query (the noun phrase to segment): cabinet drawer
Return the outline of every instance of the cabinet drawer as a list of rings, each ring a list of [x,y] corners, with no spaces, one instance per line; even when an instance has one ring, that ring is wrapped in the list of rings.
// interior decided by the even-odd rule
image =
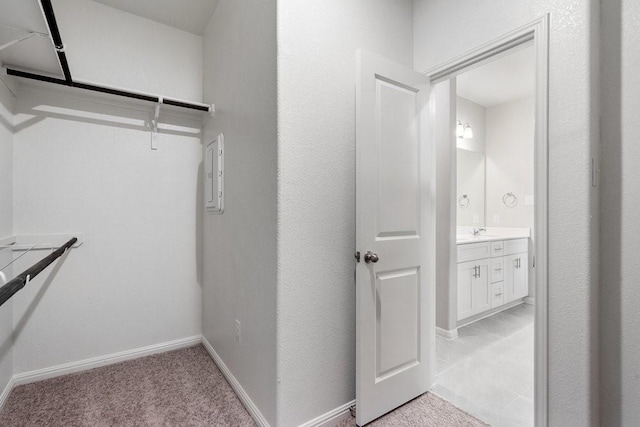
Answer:
[[[492,284],[491,289],[491,308],[495,308],[500,306],[504,304],[504,289],[503,284],[504,283],[501,282]]]
[[[502,257],[498,258],[492,258],[490,266],[490,273],[491,283],[499,282],[503,281],[504,275],[504,261]]]
[[[491,257],[502,257],[504,253],[504,248],[503,241],[494,241],[496,242],[491,242]]]
[[[528,238],[520,239],[508,240],[504,241],[504,255],[509,255],[528,252]]]
[[[488,241],[483,243],[478,243],[457,245],[457,261],[458,263],[481,259],[485,258],[489,258],[490,254],[490,245]]]

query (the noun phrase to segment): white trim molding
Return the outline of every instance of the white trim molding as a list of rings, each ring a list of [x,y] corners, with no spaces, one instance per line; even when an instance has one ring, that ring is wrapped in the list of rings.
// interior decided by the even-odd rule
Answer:
[[[354,400],[344,404],[313,419],[305,423],[300,425],[299,427],[332,427],[336,425],[345,419],[352,417],[350,410],[350,408],[356,405],[356,401]]]
[[[448,340],[452,340],[458,338],[458,329],[456,328],[452,330],[448,330],[438,327],[436,327],[436,335],[441,338]]]
[[[0,411],[3,408],[11,392],[15,386],[15,376],[12,376],[9,380],[6,386],[0,395]]]
[[[64,375],[75,373],[139,358],[197,345],[201,343],[201,335],[181,339],[125,351],[69,363],[32,371],[16,374],[12,378],[13,386],[17,386],[48,379]]]
[[[249,396],[238,381],[231,372],[206,338],[202,335],[201,342],[235,392],[238,398],[257,424],[261,427],[270,427],[269,423]]]
[[[523,300],[524,303],[530,305],[535,305],[535,298],[533,297],[525,297]]]

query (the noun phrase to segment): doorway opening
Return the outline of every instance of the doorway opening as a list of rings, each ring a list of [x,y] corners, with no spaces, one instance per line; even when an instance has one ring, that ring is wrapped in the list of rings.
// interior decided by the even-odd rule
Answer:
[[[418,73],[380,57],[359,51],[356,89],[356,424],[363,425],[399,407],[431,390],[437,393],[436,314],[436,294],[442,290],[451,297],[447,304],[437,304],[453,322],[438,329],[443,338],[455,339],[460,327],[503,309],[515,308],[535,294],[535,303],[522,308],[523,320],[533,312],[534,326],[526,331],[533,334],[533,381],[533,386],[519,390],[524,397],[533,395],[535,426],[547,425],[547,175],[547,79],[548,15],[526,26],[425,73]],[[486,206],[478,212],[477,227],[466,227],[471,236],[465,249],[479,249],[480,253],[458,256],[457,225],[457,203],[469,208],[470,191],[457,197],[457,139],[473,139],[473,126],[457,116],[455,88],[458,76],[515,52],[531,47],[535,56],[533,100],[533,141],[528,160],[533,172],[533,186],[498,188],[505,193],[499,198],[505,208],[513,209],[519,202],[533,210],[533,219],[510,236],[504,226],[489,237],[479,215],[487,216]],[[483,196],[473,195],[473,202],[487,206],[485,154],[480,166]],[[466,282],[460,287],[457,280],[458,262],[481,260],[487,261],[465,266]],[[509,265],[493,267],[502,269],[502,281],[489,277],[489,269],[494,261]],[[512,212],[497,211],[496,216],[511,220]],[[458,288],[469,291],[458,303]],[[485,287],[481,289],[474,285],[483,280]],[[473,240],[482,232],[484,241]],[[491,249],[503,255],[491,257]],[[488,418],[485,414],[477,413],[479,418]]]
[[[547,16],[535,22],[427,73],[434,85],[435,139],[441,165],[438,174],[439,231],[438,242],[436,305],[435,383],[431,390],[462,409],[493,425],[546,426],[547,280],[547,29]]]

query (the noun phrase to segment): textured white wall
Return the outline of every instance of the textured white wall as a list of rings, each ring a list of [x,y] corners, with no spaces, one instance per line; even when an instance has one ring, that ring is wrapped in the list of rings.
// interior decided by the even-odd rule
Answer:
[[[534,224],[534,205],[525,205],[525,196],[534,194],[534,120],[535,116],[533,98],[514,101],[487,109],[486,118],[486,225],[497,227],[527,227],[533,230]],[[516,206],[509,208],[503,202],[502,197],[508,192],[512,192],[517,196],[518,202]],[[499,223],[494,222],[494,215],[499,215]]]
[[[221,0],[204,36],[205,73],[204,77],[205,99],[216,104],[217,112],[215,119],[208,122],[205,131],[205,143],[222,131],[225,136],[225,210],[223,215],[204,214],[204,292],[203,333],[270,424],[275,425],[276,419],[276,183],[277,147],[276,110],[276,0]],[[235,319],[241,320],[242,341],[238,343],[235,339]]]
[[[14,96],[5,85],[3,81],[0,81],[0,188],[0,239],[13,235],[13,177],[12,173],[13,169],[13,136],[14,126],[13,122]]]
[[[0,82],[0,239],[13,235],[13,163],[14,97],[1,80]],[[0,393],[4,390],[13,374],[12,334],[13,328],[12,318],[13,314],[13,302],[9,299],[0,309]],[[9,263],[12,258],[12,250],[0,250],[0,269]],[[11,279],[13,272],[10,266],[2,271]]]
[[[431,95],[432,99],[434,115],[433,119],[437,161],[436,166],[436,222],[438,226],[436,232],[436,263],[436,297],[437,301],[436,314],[436,326],[449,331],[456,329],[457,325],[457,286],[450,286],[458,280],[456,263],[457,249],[454,243],[456,239],[457,174],[456,149],[457,139],[451,128],[457,115],[456,88],[456,79],[452,78],[434,85]]]
[[[171,97],[200,102],[202,98],[202,37],[153,21],[89,0],[53,0],[52,2],[74,79],[84,80],[99,84],[110,85]]]
[[[16,105],[16,118],[14,188],[15,234],[47,234],[81,232],[85,234],[85,243],[80,249],[73,249],[48,287],[43,286],[51,271],[38,277],[14,297],[14,322],[16,330],[15,369],[18,373],[201,334],[201,289],[197,281],[196,250],[196,204],[200,197],[197,192],[201,147],[199,133],[189,136],[165,133],[158,136],[159,151],[150,151],[150,133],[144,125],[150,113],[41,94],[22,93]],[[21,271],[43,257],[44,251],[35,251],[17,261],[14,268]],[[199,121],[183,123],[198,133]]]
[[[69,97],[42,90],[35,92],[24,90],[16,104],[16,128],[14,140],[14,230],[16,234],[85,233],[86,244],[72,251],[48,286],[44,282],[53,277],[49,269],[14,298],[14,323],[16,330],[14,353],[16,373],[28,371],[201,334],[201,289],[198,283],[196,222],[201,151],[200,118],[182,119],[162,116],[161,122],[171,121],[180,126],[162,133],[158,137],[159,151],[151,151],[148,124],[153,106],[110,106],[106,98],[91,98],[85,93]],[[152,90],[182,98],[201,99],[202,59],[183,53],[200,50],[201,42],[197,37],[121,12],[84,2],[84,8],[70,10],[66,1],[55,2],[63,38],[68,44],[72,70],[78,70],[77,76],[104,83],[121,84],[140,90]],[[23,269],[43,256],[40,250],[21,258],[15,268]],[[161,55],[164,62],[179,61],[180,74],[173,68],[155,66],[156,55]],[[123,81],[104,81],[110,70],[120,70]],[[82,45],[76,32],[91,24],[102,30],[82,33]],[[135,40],[122,40],[119,34],[136,34]],[[160,45],[163,40],[175,41]]]
[[[638,50],[640,3],[633,0],[614,0],[603,3],[602,16],[602,137],[602,189],[600,234],[602,239],[600,296],[601,382],[601,408],[603,425],[618,426],[640,426],[640,311],[640,266],[638,262],[640,225],[637,218],[640,208],[640,193],[637,186],[640,181],[640,147],[637,136],[640,113],[640,73],[640,54]]]
[[[597,189],[591,188],[590,173],[591,156],[598,153],[598,49],[592,49],[592,42],[598,37],[599,2],[535,0],[469,2],[462,0],[415,0],[414,5],[415,50],[414,65],[417,70],[426,70],[549,13],[551,17],[549,82],[550,86],[549,161],[550,202],[549,225],[549,346],[549,409],[550,425],[589,425],[597,422],[597,322],[596,318],[597,238]]]
[[[410,67],[412,62],[412,6],[410,1],[364,0],[349,1],[333,0],[279,0],[278,6],[278,344],[278,424],[284,426],[298,425],[350,401],[355,398],[355,297],[354,274],[355,228],[355,80],[356,48],[364,48]]]

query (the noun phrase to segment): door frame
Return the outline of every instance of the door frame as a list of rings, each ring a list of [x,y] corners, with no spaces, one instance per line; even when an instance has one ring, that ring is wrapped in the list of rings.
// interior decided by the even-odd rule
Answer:
[[[536,58],[535,73],[535,95],[534,178],[535,218],[534,222],[535,252],[535,273],[534,296],[535,300],[534,331],[534,418],[536,427],[546,427],[548,423],[548,203],[548,176],[549,172],[548,159],[548,100],[549,84],[548,80],[549,58],[549,13],[517,29],[445,62],[424,72],[434,85],[494,59],[514,48],[533,41]],[[449,222],[454,230],[456,222],[454,216]],[[454,172],[456,165],[451,165]],[[437,91],[433,91],[434,95],[437,96]]]

